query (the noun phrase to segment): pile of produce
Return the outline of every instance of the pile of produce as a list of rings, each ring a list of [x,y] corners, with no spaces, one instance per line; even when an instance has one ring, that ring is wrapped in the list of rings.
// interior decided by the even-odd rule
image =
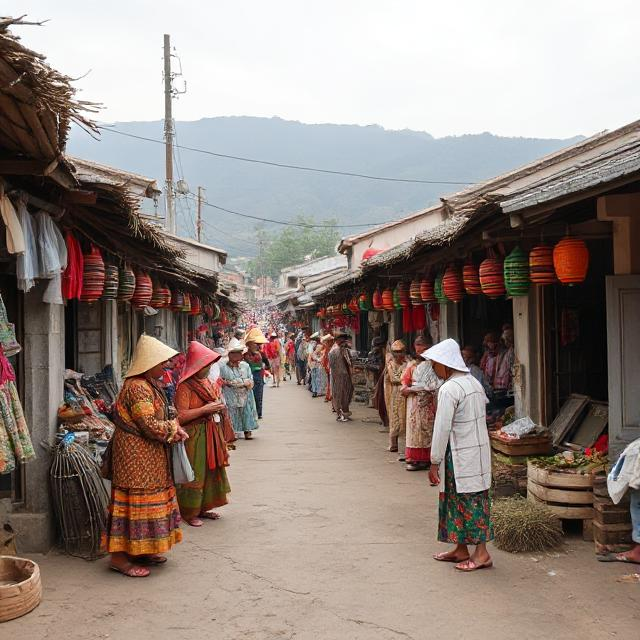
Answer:
[[[492,518],[494,526],[494,542],[497,547],[507,552],[526,552],[541,551],[559,546],[562,540],[562,528],[559,519],[548,509],[540,504],[530,502],[518,494],[512,497],[495,500],[492,505]]]
[[[589,474],[605,470],[608,463],[608,458],[606,454],[593,449],[589,449],[584,452],[565,451],[553,456],[532,458],[530,462],[536,466],[551,470],[565,470],[582,474]]]

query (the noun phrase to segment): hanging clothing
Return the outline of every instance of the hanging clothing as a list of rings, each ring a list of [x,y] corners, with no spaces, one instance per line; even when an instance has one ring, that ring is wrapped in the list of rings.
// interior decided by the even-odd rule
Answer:
[[[387,410],[389,426],[389,436],[394,439],[406,432],[406,398],[401,394],[402,384],[402,377],[408,365],[406,358],[399,364],[391,357],[387,362],[383,372],[385,405]]]
[[[156,382],[152,382],[142,376],[134,375],[126,379],[115,403],[114,414],[116,429],[113,436],[112,453],[113,468],[112,485],[112,497],[104,543],[106,551],[110,553],[123,552],[133,556],[163,553],[182,540],[182,533],[179,528],[180,518],[172,476],[170,444],[178,430],[178,421],[168,419],[168,404],[163,390]]]
[[[6,243],[7,249],[10,254],[20,254],[24,253],[26,249],[24,235],[17,215],[12,203],[7,195],[2,193],[0,200],[0,213],[6,228]]]
[[[249,382],[253,383],[253,376],[249,364],[245,361],[241,361],[235,366],[231,366],[228,362],[220,366],[220,372],[223,383],[223,393],[235,433],[241,433],[258,429],[258,415],[253,393],[244,383]]]
[[[351,415],[350,406],[353,397],[354,389],[352,378],[351,362],[351,358],[349,350],[347,346],[342,346],[336,343],[331,349],[329,353],[329,363],[331,382],[331,388],[332,404],[335,411],[340,417]]]
[[[38,259],[38,250],[34,228],[30,214],[23,199],[20,199],[17,204],[17,214],[23,234],[25,246],[25,251],[17,256],[16,263],[16,269],[17,285],[18,289],[24,292],[30,291],[35,284],[35,280],[38,276],[39,272]]]
[[[37,231],[39,274],[38,278],[45,279],[50,279],[64,271],[67,265],[68,256],[65,242],[57,226],[49,214],[41,210],[35,216]]]
[[[418,392],[407,397],[406,420],[406,445],[405,456],[407,463],[428,463],[431,459],[430,451],[436,408],[436,393],[442,382],[434,372],[431,362],[422,360],[407,367],[402,378],[403,386],[415,388]]]
[[[218,413],[207,418],[202,417],[190,422],[183,420],[181,415],[190,410],[202,408],[206,403],[222,401],[219,387],[213,384],[207,379],[202,380],[192,377],[180,383],[177,389],[175,403],[183,427],[189,435],[189,439],[185,441],[185,448],[195,475],[194,480],[190,483],[177,486],[177,496],[181,514],[184,519],[191,520],[213,509],[227,504],[227,498],[230,488],[225,467],[230,464],[223,429],[222,415]]]
[[[83,282],[84,260],[82,250],[79,242],[70,230],[66,230],[65,241],[68,256],[67,265],[62,278],[62,291],[63,297],[67,300],[80,298],[82,291]]]

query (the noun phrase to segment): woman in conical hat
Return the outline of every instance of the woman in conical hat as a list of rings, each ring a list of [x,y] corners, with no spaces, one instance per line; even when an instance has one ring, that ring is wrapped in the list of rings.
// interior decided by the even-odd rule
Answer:
[[[249,364],[242,358],[247,350],[244,344],[234,338],[229,343],[227,348],[228,356],[228,361],[220,366],[220,378],[222,382],[223,393],[229,414],[231,418],[234,430],[237,434],[243,433],[246,440],[252,439],[252,432],[258,428],[258,418],[254,396],[252,392],[253,384],[253,376]]]
[[[195,475],[193,482],[178,486],[177,495],[181,514],[184,520],[192,526],[203,526],[202,518],[215,520],[220,516],[211,510],[225,505],[230,488],[225,468],[229,463],[227,447],[223,431],[223,417],[224,405],[222,401],[220,387],[209,380],[208,376],[211,366],[221,358],[220,354],[209,349],[199,342],[194,341],[189,344],[186,359],[186,363],[177,388],[175,402],[180,423],[189,435],[185,448]]]
[[[247,332],[245,341],[247,349],[244,358],[250,367],[253,379],[253,392],[258,418],[262,419],[264,384],[264,376],[266,371],[270,369],[269,360],[262,350],[262,346],[269,342],[258,327],[254,327]]]
[[[152,337],[143,334],[137,343],[125,381],[114,405],[114,422],[116,426],[112,444],[112,494],[105,540],[105,548],[111,555],[111,568],[131,577],[145,577],[149,575],[148,565],[163,564],[167,558],[161,555],[183,539],[179,527],[180,517],[172,475],[170,444],[189,437],[171,413],[161,382],[166,362],[178,352]]]

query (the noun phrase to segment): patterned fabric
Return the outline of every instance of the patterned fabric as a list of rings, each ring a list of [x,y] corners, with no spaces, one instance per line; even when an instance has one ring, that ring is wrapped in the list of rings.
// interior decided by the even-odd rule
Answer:
[[[322,345],[318,345],[310,357],[310,361],[314,364],[311,370],[311,391],[318,395],[325,395],[327,388],[328,377],[323,363],[325,350]]]
[[[181,514],[184,519],[190,520],[211,509],[225,505],[230,488],[225,468],[228,464],[228,459],[222,421],[200,419],[198,422],[182,423],[190,438],[185,442],[185,449],[195,475],[194,482],[177,486],[177,496]],[[176,407],[179,412],[200,408],[207,402],[219,402],[221,394],[218,387],[211,384],[209,380],[191,380],[179,385],[176,396]]]
[[[403,374],[407,366],[406,359],[399,364],[391,357],[387,362],[384,372],[384,396],[387,412],[389,424],[389,432],[391,437],[395,437],[406,432],[406,399],[401,393],[401,382]]]
[[[513,377],[512,373],[515,360],[515,354],[513,346],[501,352],[498,357],[493,382],[493,386],[494,390],[510,390],[512,386]]]
[[[253,395],[258,418],[262,418],[263,408],[264,386],[264,379],[262,370],[252,370],[253,388]]]
[[[244,382],[249,381],[253,382],[253,377],[248,364],[241,360],[235,368],[226,363],[222,365],[220,371],[221,379],[230,384],[223,386],[223,394],[233,426],[234,432],[239,433],[256,430],[259,426],[255,400],[253,394],[244,386]]]
[[[24,463],[36,457],[15,384],[13,380],[8,379],[0,387],[0,475],[12,472],[16,467],[17,463]]]
[[[124,552],[133,556],[163,553],[182,540],[182,533],[179,527],[180,519],[174,486],[156,490],[134,489],[124,489],[113,486],[107,528],[103,541],[103,546],[108,553]]]
[[[489,490],[473,493],[462,494],[457,492],[453,460],[450,448],[447,448],[445,459],[444,490],[439,494],[439,517],[438,540],[442,542],[474,545],[487,542],[493,539],[493,527],[490,515],[490,499]]]
[[[354,388],[351,376],[351,362],[348,348],[335,344],[331,349],[329,353],[329,363],[331,383],[331,392],[333,408],[340,415],[349,414],[349,407],[353,397]]]
[[[133,433],[117,427],[113,437],[113,485],[121,489],[165,489],[173,485],[170,461],[170,452],[168,444],[174,437],[178,426],[177,420],[166,420],[167,403],[163,391],[141,376],[126,379],[115,403],[116,422],[122,421]]]

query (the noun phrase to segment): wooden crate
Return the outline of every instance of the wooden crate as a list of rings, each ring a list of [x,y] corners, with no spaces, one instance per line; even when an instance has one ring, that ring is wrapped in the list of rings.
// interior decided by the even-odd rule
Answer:
[[[508,440],[501,438],[496,432],[489,432],[492,449],[505,455],[519,457],[537,455],[549,455],[553,450],[550,438],[547,436],[526,436],[520,439],[512,439]]]
[[[594,541],[602,545],[619,545],[632,543],[632,523],[602,524],[594,520],[593,527]]]
[[[612,502],[596,501],[594,495],[594,511],[595,521],[603,525],[631,523],[629,506],[624,506],[616,505]]]
[[[583,536],[585,540],[593,540],[592,526],[594,517],[592,481],[591,476],[567,472],[549,470],[536,466],[529,461],[528,466],[527,494],[529,500],[543,504],[559,518],[563,520],[582,520]]]

